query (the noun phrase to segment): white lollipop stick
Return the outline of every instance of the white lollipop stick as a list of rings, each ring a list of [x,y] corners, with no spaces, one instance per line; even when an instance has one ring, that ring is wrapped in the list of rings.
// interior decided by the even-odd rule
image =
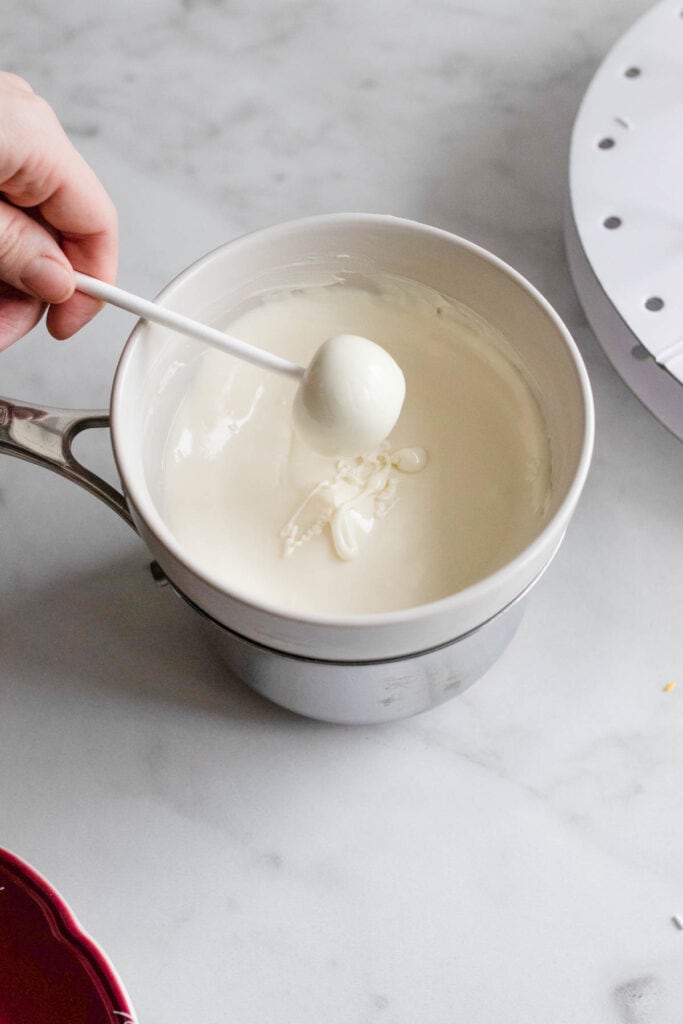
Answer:
[[[388,436],[399,417],[405,394],[405,383],[402,371],[388,353],[369,339],[354,335],[336,335],[322,344],[306,369],[294,363],[121,289],[75,271],[76,289],[88,295],[114,305],[138,316],[199,340],[250,363],[295,379],[299,382],[293,405],[293,421],[298,433],[311,448],[324,455],[362,454],[374,448]]]
[[[75,272],[76,287],[78,291],[126,310],[138,316],[204,342],[218,349],[263,368],[300,380],[305,372],[303,367],[238,339],[230,335],[119,288],[79,272]]]

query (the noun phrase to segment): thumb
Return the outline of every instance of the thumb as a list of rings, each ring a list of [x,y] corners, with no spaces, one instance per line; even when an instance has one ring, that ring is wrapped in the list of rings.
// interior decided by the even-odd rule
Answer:
[[[73,269],[50,233],[23,211],[5,202],[0,202],[0,280],[48,304],[65,302],[74,293],[74,282]]]

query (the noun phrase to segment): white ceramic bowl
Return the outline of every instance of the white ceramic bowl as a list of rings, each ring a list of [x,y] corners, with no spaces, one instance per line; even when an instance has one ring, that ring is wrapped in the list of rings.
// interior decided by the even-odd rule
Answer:
[[[552,492],[550,517],[543,529],[516,558],[488,577],[447,598],[407,610],[363,615],[294,614],[273,602],[253,600],[241,590],[239,580],[219,579],[185,552],[165,522],[160,506],[162,452],[171,419],[201,348],[196,342],[141,321],[129,337],[116,374],[112,402],[112,433],[115,456],[129,508],[139,532],[174,585],[212,619],[247,640],[276,652],[329,662],[379,661],[427,651],[470,633],[499,614],[527,590],[546,567],[562,540],[587,475],[593,440],[593,406],[587,374],[573,340],[555,312],[533,286],[505,263],[473,244],[437,228],[387,216],[364,214],[341,214],[308,218],[263,230],[224,245],[188,268],[163,291],[157,301],[209,324],[217,321],[263,288],[310,284],[329,278],[330,272],[392,273],[419,282],[464,303],[503,332],[516,349],[532,381],[548,427],[552,450]]]

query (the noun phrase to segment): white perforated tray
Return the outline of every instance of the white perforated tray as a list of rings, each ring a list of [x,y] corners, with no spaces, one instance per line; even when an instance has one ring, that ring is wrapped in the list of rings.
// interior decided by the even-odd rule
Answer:
[[[588,87],[575,123],[570,156],[570,209],[565,230],[572,276],[591,324],[615,367],[648,407],[683,440],[683,0],[661,0],[615,44]]]

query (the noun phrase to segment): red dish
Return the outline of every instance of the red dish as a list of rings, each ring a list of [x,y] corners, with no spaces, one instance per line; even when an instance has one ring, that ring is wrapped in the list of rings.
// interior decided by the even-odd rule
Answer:
[[[123,987],[108,959],[81,927],[66,903],[41,875],[8,851],[0,849],[0,1024],[135,1024],[134,1012]]]

